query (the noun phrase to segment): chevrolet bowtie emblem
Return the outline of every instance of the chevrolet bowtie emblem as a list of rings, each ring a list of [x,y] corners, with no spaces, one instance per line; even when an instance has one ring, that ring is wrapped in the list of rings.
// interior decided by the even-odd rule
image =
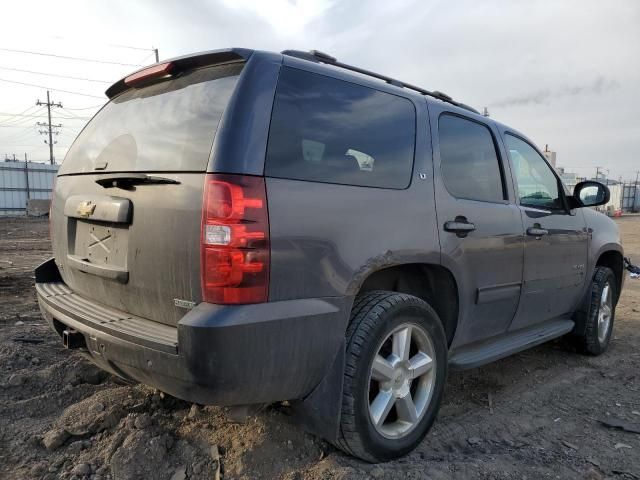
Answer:
[[[90,201],[83,201],[78,205],[77,210],[77,214],[81,217],[88,217],[94,213],[95,207],[97,206]]]

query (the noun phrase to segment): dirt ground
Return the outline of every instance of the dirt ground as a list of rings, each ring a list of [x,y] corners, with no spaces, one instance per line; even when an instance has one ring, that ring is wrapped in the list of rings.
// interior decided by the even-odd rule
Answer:
[[[93,366],[78,353],[66,350],[40,317],[34,292],[33,268],[51,255],[46,220],[0,219],[0,478],[5,479],[213,479],[218,477],[226,479],[445,479],[458,478],[503,479],[573,478],[586,479],[640,479],[640,434],[607,427],[600,420],[621,420],[640,429],[640,280],[628,279],[618,308],[612,344],[608,352],[597,359],[567,352],[557,341],[475,370],[450,375],[443,407],[436,425],[416,451],[398,461],[372,466],[349,457],[306,433],[292,421],[287,405],[272,406],[244,424],[231,424],[221,408],[196,406],[171,398],[142,385],[126,386]],[[640,216],[618,219],[627,255],[640,264]]]

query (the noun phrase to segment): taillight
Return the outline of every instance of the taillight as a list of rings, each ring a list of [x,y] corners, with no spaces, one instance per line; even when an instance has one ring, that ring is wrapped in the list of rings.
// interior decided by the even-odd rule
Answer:
[[[269,229],[265,183],[262,177],[220,174],[208,174],[205,181],[201,234],[202,297],[204,302],[224,304],[241,304],[266,302],[268,298],[268,287],[270,258]]]

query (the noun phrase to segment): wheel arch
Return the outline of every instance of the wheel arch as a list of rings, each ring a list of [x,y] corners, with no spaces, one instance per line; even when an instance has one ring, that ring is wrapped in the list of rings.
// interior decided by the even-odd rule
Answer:
[[[347,288],[347,295],[353,298],[360,293],[372,290],[384,290],[413,295],[426,301],[436,312],[442,321],[448,345],[452,342],[458,325],[459,307],[459,296],[458,285],[452,272],[441,265],[434,263],[411,262],[390,264],[391,260],[386,256],[378,261],[377,268],[362,269]],[[345,345],[344,343],[325,377],[309,396],[302,400],[293,403],[295,415],[303,422],[308,430],[332,442],[337,441],[339,430],[339,421],[342,409],[342,382],[345,365]]]
[[[371,272],[364,278],[359,287],[356,294],[374,290],[383,290],[413,295],[427,302],[437,313],[442,323],[447,339],[448,346],[450,346],[457,330],[459,313],[459,298],[457,282],[452,272],[441,265],[426,263],[406,263],[402,264],[384,267]]]
[[[600,253],[596,262],[595,266],[602,266],[610,268],[614,273],[616,280],[616,303],[620,295],[622,287],[624,271],[623,255],[620,251],[611,249],[612,250],[606,250]]]

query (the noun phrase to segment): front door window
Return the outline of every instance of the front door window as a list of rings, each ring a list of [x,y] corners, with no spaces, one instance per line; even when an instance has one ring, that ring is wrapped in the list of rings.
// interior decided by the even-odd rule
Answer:
[[[505,138],[508,151],[509,150],[512,167],[515,177],[519,201],[521,205],[531,207],[550,210],[556,210],[564,208],[557,178],[541,155],[529,144],[517,137],[507,134]]]

